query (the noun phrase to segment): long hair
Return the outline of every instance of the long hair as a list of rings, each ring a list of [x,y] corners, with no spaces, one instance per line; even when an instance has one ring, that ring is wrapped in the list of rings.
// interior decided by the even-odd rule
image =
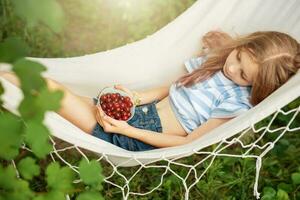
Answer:
[[[230,53],[235,49],[239,51],[245,51],[252,58],[254,62],[258,64],[258,71],[254,78],[252,85],[250,101],[251,105],[256,105],[264,99],[283,84],[291,77],[295,74],[300,67],[300,44],[293,38],[287,34],[274,31],[262,31],[260,32],[255,32],[251,34],[236,38],[230,41],[223,46],[215,49],[213,49],[206,53],[200,53],[199,56],[207,56],[207,60],[199,67],[191,73],[185,74],[175,81],[175,83],[181,86],[189,87],[200,81],[203,81],[207,79],[223,68],[226,60]]]

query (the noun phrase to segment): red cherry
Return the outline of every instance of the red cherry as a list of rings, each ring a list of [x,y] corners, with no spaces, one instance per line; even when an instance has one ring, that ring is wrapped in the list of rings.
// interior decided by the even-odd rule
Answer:
[[[133,105],[133,103],[131,101],[126,104],[131,108]]]
[[[117,97],[116,94],[117,93],[113,93],[112,95],[111,93],[111,98],[114,99]]]
[[[124,115],[120,118],[125,121],[129,118],[128,117]]]
[[[128,107],[126,107],[124,108],[125,112],[130,112],[130,108]]]
[[[111,109],[113,106],[113,104],[111,103],[107,103],[107,107]]]
[[[116,119],[120,119],[121,118],[121,114],[118,112],[117,111],[115,115]]]
[[[107,114],[108,116],[113,117],[113,115],[111,111],[107,112]]]
[[[105,93],[107,94],[103,94],[100,98],[100,103],[101,107],[106,114],[111,117],[118,120],[128,120],[131,116],[131,107],[133,107],[133,104],[129,96],[123,96],[119,93]]]
[[[108,98],[104,101],[108,103],[113,101],[112,100],[112,99],[107,97]]]
[[[125,96],[124,99],[125,102],[130,102],[131,101],[129,97],[127,96]]]
[[[121,107],[122,109],[126,106],[125,103],[121,103],[120,105],[120,109]]]
[[[106,110],[107,106],[106,104],[101,104],[101,108],[104,110]]]

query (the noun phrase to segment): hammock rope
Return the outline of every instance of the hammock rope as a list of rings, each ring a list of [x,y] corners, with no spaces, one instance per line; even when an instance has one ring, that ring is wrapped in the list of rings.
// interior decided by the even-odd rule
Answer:
[[[217,144],[212,152],[194,150],[193,153],[198,156],[202,155],[206,156],[198,162],[190,164],[185,164],[177,161],[186,156],[181,156],[174,158],[168,158],[163,155],[158,159],[150,163],[143,163],[133,156],[124,162],[117,164],[113,163],[106,154],[100,155],[96,160],[100,162],[104,160],[105,162],[109,163],[112,168],[112,173],[103,179],[105,182],[121,190],[123,199],[128,199],[130,195],[134,195],[143,196],[148,195],[157,190],[163,185],[164,178],[168,172],[176,176],[181,182],[185,190],[185,200],[189,199],[189,191],[201,180],[212,165],[217,157],[231,157],[244,159],[247,158],[256,159],[256,171],[253,192],[254,196],[258,199],[260,198],[260,194],[258,191],[258,186],[259,176],[263,158],[287,132],[294,133],[292,132],[300,131],[300,126],[292,128],[290,126],[296,119],[300,111],[300,103],[298,107],[287,111],[280,109],[274,113],[268,125],[257,129],[253,123],[250,127],[244,130],[234,138],[230,139],[224,139]],[[160,177],[159,183],[148,191],[143,193],[132,191],[129,184],[135,177],[140,171],[151,168],[160,168],[164,169]],[[75,150],[88,161],[90,161],[88,157],[78,146],[72,145],[62,148],[56,147],[56,143],[53,138],[53,136],[49,136],[53,146],[53,151],[50,152],[50,156],[54,162],[59,160],[69,167],[79,175],[78,166],[73,165],[65,158],[59,154],[69,150]],[[117,169],[120,168],[133,160],[138,163],[138,169],[134,172],[132,176],[128,178]],[[271,126],[279,114],[286,116],[294,114],[286,125],[275,129],[271,129]],[[247,150],[242,155],[222,153],[226,149],[231,147],[237,144],[242,148]],[[249,144],[245,144],[241,139],[249,133],[260,134],[259,137]],[[180,166],[189,169],[189,170],[185,177],[180,176],[177,172],[171,169],[171,165]],[[268,134],[273,134],[280,131],[280,134],[272,141],[268,142],[263,145],[257,144]],[[109,179],[116,175],[124,180],[125,184],[121,185],[113,182]],[[198,176],[198,171],[197,167],[210,159],[210,162]],[[249,153],[255,148],[263,151],[258,155]],[[187,180],[193,176],[195,181],[188,186]],[[159,161],[164,161],[168,164],[162,165],[156,162]],[[24,143],[22,148],[31,151]],[[81,183],[80,179],[74,181],[74,183]],[[19,173],[16,167],[15,167],[17,175]]]

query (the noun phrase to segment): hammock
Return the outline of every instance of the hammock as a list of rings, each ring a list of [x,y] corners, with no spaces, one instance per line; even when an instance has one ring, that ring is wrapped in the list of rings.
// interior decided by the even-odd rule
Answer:
[[[300,38],[300,11],[300,2],[294,0],[282,1],[264,0],[255,0],[251,1],[241,0],[199,0],[187,10],[160,30],[144,39],[108,51],[76,57],[64,58],[37,58],[29,57],[28,59],[39,62],[45,65],[47,69],[42,75],[56,80],[73,91],[74,93],[92,98],[96,96],[102,87],[118,83],[134,90],[145,89],[170,83],[186,72],[183,65],[184,61],[196,55],[200,48],[200,37],[208,31],[217,27],[232,34],[242,34],[260,30],[276,30],[287,33],[296,38]],[[117,173],[126,180],[125,185],[119,185],[111,182],[107,176],[105,181],[121,189],[124,200],[131,195],[145,195],[151,193],[161,185],[165,173],[169,171],[178,177],[182,182],[185,188],[185,199],[189,199],[189,191],[203,176],[211,164],[207,168],[202,174],[198,175],[195,169],[202,161],[188,165],[181,164],[183,168],[187,167],[194,171],[196,179],[189,187],[186,183],[187,177],[181,177],[170,169],[170,164],[178,164],[175,160],[194,154],[208,155],[205,159],[212,158],[212,163],[216,156],[231,156],[243,158],[250,157],[256,159],[256,174],[254,188],[254,195],[259,199],[258,184],[259,172],[263,156],[272,149],[275,143],[282,137],[285,132],[300,130],[300,127],[293,128],[289,127],[299,112],[300,107],[286,112],[280,109],[300,96],[300,74],[298,73],[262,102],[247,112],[233,119],[208,133],[202,137],[186,145],[140,152],[133,152],[125,150],[85,133],[80,129],[54,112],[47,112],[44,121],[54,136],[73,145],[64,149],[56,149],[54,140],[51,155],[54,161],[53,153],[74,170],[78,172],[76,168],[61,157],[59,153],[68,149],[76,149],[87,159],[86,155],[78,148],[82,148],[99,154],[99,160],[104,159],[114,167],[113,174]],[[160,185],[145,193],[138,193],[130,190],[129,183],[133,178],[135,174],[129,179],[118,172],[118,167],[135,166],[141,166],[136,173],[145,168],[154,167],[155,161],[166,160],[168,164],[164,166],[166,172],[162,174]],[[20,89],[4,79],[0,78],[6,92],[2,97],[5,108],[18,115],[17,108],[23,97]],[[276,130],[271,130],[270,125],[255,131],[254,124],[274,113],[271,124],[278,113],[287,114],[294,113],[292,118],[286,126]],[[233,155],[222,153],[223,149],[235,143],[241,144],[242,148],[248,149],[244,155]],[[261,146],[257,144],[266,133],[279,130],[283,132],[273,141]],[[248,131],[255,133],[264,130],[258,139],[246,145],[239,138]],[[213,144],[218,144],[213,152],[201,152],[202,149]],[[249,152],[254,148],[258,148],[264,151],[259,155],[253,155]],[[233,140],[228,139],[236,135]],[[225,145],[222,149],[220,145]]]

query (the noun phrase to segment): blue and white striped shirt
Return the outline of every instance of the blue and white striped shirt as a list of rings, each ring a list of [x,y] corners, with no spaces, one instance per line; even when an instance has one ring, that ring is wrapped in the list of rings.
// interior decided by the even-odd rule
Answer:
[[[184,87],[178,87],[174,84],[171,85],[169,92],[169,100],[173,111],[187,133],[191,132],[205,122],[210,118],[227,118],[236,116],[243,113],[253,107],[249,101],[251,89],[251,86],[239,86],[224,75],[222,71],[219,71],[205,81],[199,82],[188,88]],[[198,57],[187,60],[184,64],[189,73],[200,66],[205,60],[203,57]]]

